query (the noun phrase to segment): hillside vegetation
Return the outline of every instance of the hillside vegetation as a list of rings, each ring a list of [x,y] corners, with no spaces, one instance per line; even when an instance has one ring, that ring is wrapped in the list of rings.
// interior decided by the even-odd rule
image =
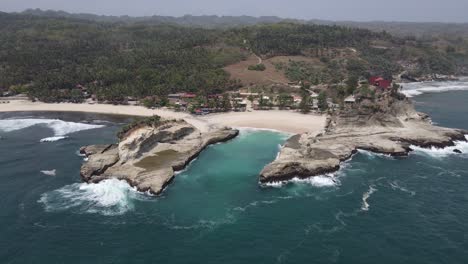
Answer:
[[[130,22],[105,22],[52,15],[12,14],[0,13],[0,89],[27,93],[32,97],[45,101],[58,101],[65,100],[80,101],[82,96],[75,88],[84,87],[99,99],[119,103],[127,96],[142,98],[155,95],[163,97],[170,93],[185,91],[205,95],[220,93],[240,87],[242,80],[233,79],[223,68],[248,58],[253,53],[265,59],[277,56],[304,56],[320,60],[320,65],[309,63],[290,63],[274,66],[283,71],[289,79],[295,81],[308,80],[314,83],[332,84],[346,80],[349,76],[364,77],[373,74],[392,76],[405,70],[416,76],[435,73],[446,74],[466,73],[466,53],[464,40],[459,40],[458,46],[449,41],[436,42],[410,37],[396,37],[386,33],[348,27],[286,23],[256,25],[223,29],[211,29],[181,26],[161,23],[156,25],[142,21]]]

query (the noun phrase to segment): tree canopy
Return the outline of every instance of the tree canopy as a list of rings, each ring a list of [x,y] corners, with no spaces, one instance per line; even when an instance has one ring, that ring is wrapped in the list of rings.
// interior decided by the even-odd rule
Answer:
[[[85,87],[88,93],[96,95],[98,99],[119,103],[127,97],[144,98],[150,96],[162,98],[171,93],[186,91],[203,96],[225,92],[239,87],[239,81],[231,79],[223,67],[243,60],[252,52],[262,57],[285,55],[301,55],[318,58],[323,67],[305,63],[290,63],[286,69],[286,76],[293,81],[307,81],[313,84],[342,82],[349,75],[358,77],[371,73],[390,76],[402,70],[401,60],[418,66],[412,71],[416,74],[438,73],[451,74],[467,68],[463,56],[458,56],[457,48],[438,49],[419,41],[409,38],[394,37],[384,32],[378,33],[367,30],[340,26],[282,23],[222,29],[207,29],[166,24],[155,24],[140,22],[125,23],[121,22],[100,22],[69,17],[23,14],[0,14],[0,89],[27,93],[32,97],[45,101],[57,101],[66,100],[79,102],[84,99],[74,89]],[[250,68],[254,70],[265,70],[264,65],[260,64]],[[335,54],[352,50],[352,55],[340,56]]]

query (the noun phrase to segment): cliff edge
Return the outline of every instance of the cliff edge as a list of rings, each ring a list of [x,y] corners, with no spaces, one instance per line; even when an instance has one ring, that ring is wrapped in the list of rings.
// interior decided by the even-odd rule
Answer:
[[[118,144],[84,146],[79,151],[87,156],[87,161],[82,165],[80,173],[83,180],[90,183],[96,183],[106,179],[115,178],[127,181],[130,185],[135,187],[140,191],[148,191],[153,194],[160,194],[173,179],[176,171],[182,170],[209,145],[229,140],[237,136],[240,131],[227,128],[215,128],[203,133],[193,126],[182,120],[165,120],[156,124],[141,124],[123,133]]]
[[[465,136],[468,132],[463,130],[440,127],[432,125],[428,116],[422,113],[416,112],[410,100],[401,94],[385,94],[374,100],[365,99],[334,114],[328,119],[325,131],[317,135],[307,133],[291,137],[283,147],[277,159],[265,167],[260,174],[260,182],[275,182],[289,180],[296,177],[301,178],[306,178],[336,171],[340,168],[340,163],[350,158],[359,149],[395,156],[406,156],[411,150],[411,145],[423,147],[440,147],[453,146],[455,141],[466,141]]]

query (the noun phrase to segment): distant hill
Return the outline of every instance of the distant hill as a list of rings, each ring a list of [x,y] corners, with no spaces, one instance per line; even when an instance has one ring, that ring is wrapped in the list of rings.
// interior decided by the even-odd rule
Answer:
[[[20,13],[21,14],[49,17],[54,17],[71,18],[89,20],[98,22],[125,23],[134,23],[157,24],[164,23],[175,24],[185,26],[194,26],[208,28],[219,28],[254,25],[256,24],[271,23],[276,23],[286,21],[295,21],[299,22],[299,20],[293,20],[285,19],[273,16],[256,17],[248,16],[198,16],[186,15],[181,17],[161,16],[144,16],[140,17],[122,16],[110,16],[90,14],[80,13],[76,14],[63,11],[46,10],[36,9],[28,9]]]
[[[209,28],[224,28],[262,24],[269,24],[283,22],[290,22],[304,24],[335,25],[362,28],[380,32],[385,31],[392,34],[402,36],[414,36],[418,37],[431,36],[455,36],[468,37],[468,23],[450,23],[428,22],[397,22],[375,21],[367,22],[345,21],[311,20],[290,19],[271,16],[254,17],[250,16],[198,16],[186,15],[181,17],[161,16],[144,16],[140,17],[122,16],[109,16],[89,14],[82,13],[78,14],[74,14],[62,11],[45,10],[37,9],[29,9],[20,13],[38,16],[72,18],[88,20],[100,22],[123,23],[134,23],[157,24],[166,23],[187,26],[191,26]]]
[[[430,78],[436,74],[451,75],[468,75],[468,41],[456,35],[449,37],[432,37],[428,38],[404,37],[374,29],[374,31],[347,24],[340,26],[333,23],[288,20],[272,17],[246,17],[186,16],[177,18],[156,16],[135,18],[131,17],[101,16],[52,11],[28,10],[22,13],[0,13],[0,91],[11,91],[28,94],[43,101],[70,101],[77,102],[83,100],[83,90],[101,100],[118,103],[123,102],[127,96],[135,98],[144,98],[158,96],[162,101],[169,93],[189,92],[204,96],[221,93],[247,86],[257,88],[267,84],[305,83],[334,87],[334,93],[344,96],[353,92],[352,88],[360,80],[376,74],[389,79],[403,74],[409,78]],[[428,29],[419,32],[435,32]]]

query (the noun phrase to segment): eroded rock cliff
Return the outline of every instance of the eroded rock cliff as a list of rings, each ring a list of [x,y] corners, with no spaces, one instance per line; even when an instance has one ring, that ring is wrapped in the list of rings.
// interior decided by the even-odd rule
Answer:
[[[465,135],[468,131],[440,127],[432,125],[427,115],[415,111],[411,101],[400,94],[382,96],[375,101],[371,102],[365,99],[355,105],[343,110],[329,118],[325,131],[317,135],[307,134],[297,135],[289,139],[282,149],[278,158],[263,169],[260,175],[260,182],[274,182],[288,180],[296,177],[305,178],[335,171],[340,168],[340,163],[348,159],[359,149],[396,156],[405,156],[411,150],[410,146],[414,145],[422,147],[444,147],[454,145],[454,141],[466,141]]]
[[[140,191],[148,191],[154,194],[160,194],[163,190],[173,179],[176,171],[184,169],[188,163],[198,156],[208,145],[229,140],[237,136],[239,132],[228,128],[213,129],[209,132],[203,133],[193,126],[182,120],[176,121],[165,121],[159,126],[146,125],[135,128],[125,134],[118,144],[85,146],[81,149],[81,153],[85,154],[88,159],[81,167],[81,176],[84,181],[94,183],[111,178],[125,180]]]

